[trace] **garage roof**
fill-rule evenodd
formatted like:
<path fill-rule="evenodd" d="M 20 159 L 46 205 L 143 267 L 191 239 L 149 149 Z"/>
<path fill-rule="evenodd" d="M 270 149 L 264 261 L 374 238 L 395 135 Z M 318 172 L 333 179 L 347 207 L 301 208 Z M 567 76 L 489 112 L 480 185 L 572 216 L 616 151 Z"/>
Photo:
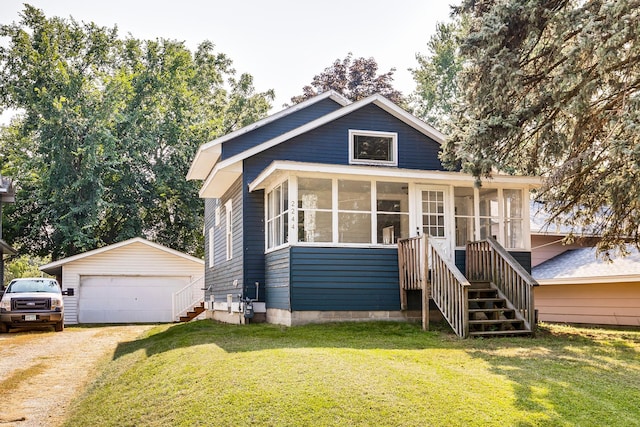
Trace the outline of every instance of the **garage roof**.
<path fill-rule="evenodd" d="M 139 237 L 100 248 L 65 258 L 39 267 L 40 270 L 48 274 L 53 275 L 60 274 L 62 266 L 68 263 L 79 260 L 84 258 L 103 253 L 126 246 L 137 243 L 141 243 L 168 253 L 197 263 L 204 264 L 203 260 L 156 243 L 155 243 Z"/>

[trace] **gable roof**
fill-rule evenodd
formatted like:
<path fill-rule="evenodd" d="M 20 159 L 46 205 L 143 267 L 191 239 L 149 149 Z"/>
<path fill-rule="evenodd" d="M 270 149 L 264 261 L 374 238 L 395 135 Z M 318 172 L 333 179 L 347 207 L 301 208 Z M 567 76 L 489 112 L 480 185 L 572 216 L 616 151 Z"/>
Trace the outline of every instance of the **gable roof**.
<path fill-rule="evenodd" d="M 218 160 L 222 151 L 222 144 L 237 137 L 245 134 L 297 112 L 326 99 L 330 99 L 342 106 L 345 106 L 351 103 L 347 98 L 332 90 L 323 93 L 292 106 L 258 121 L 225 135 L 215 139 L 200 146 L 198 150 L 187 174 L 187 180 L 203 180 L 208 176 L 213 166 Z"/>
<path fill-rule="evenodd" d="M 533 268 L 532 275 L 541 285 L 564 284 L 577 284 L 640 281 L 640 253 L 635 247 L 628 245 L 626 250 L 630 253 L 626 256 L 613 255 L 610 262 L 597 256 L 596 248 L 592 247 L 569 250 Z"/>
<path fill-rule="evenodd" d="M 140 243 L 148 246 L 185 259 L 197 263 L 204 264 L 203 260 L 156 243 L 147 240 L 139 237 L 131 239 L 93 250 L 62 259 L 39 267 L 40 270 L 48 274 L 54 274 L 60 268 L 66 264 L 92 256 L 111 251 L 123 247 L 137 243 Z"/>
<path fill-rule="evenodd" d="M 242 161 L 275 146 L 340 118 L 368 105 L 375 105 L 410 126 L 442 145 L 445 139 L 444 135 L 423 121 L 409 113 L 381 95 L 376 94 L 358 101 L 347 105 L 335 111 L 264 142 L 222 161 L 209 163 L 210 171 L 199 192 L 201 198 L 220 198 L 228 188 L 242 173 Z M 217 185 L 212 185 L 215 180 Z"/>

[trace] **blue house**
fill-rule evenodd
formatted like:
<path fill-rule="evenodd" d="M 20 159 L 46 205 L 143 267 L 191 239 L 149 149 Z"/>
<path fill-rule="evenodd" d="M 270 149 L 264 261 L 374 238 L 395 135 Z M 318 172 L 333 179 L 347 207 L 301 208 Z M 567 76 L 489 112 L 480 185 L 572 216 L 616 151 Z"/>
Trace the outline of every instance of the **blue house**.
<path fill-rule="evenodd" d="M 470 260 L 468 243 L 487 239 L 505 253 L 520 275 L 531 270 L 531 249 L 529 231 L 529 192 L 539 181 L 531 177 L 496 175 L 478 188 L 470 175 L 445 170 L 438 157 L 444 138 L 442 134 L 379 94 L 353 103 L 335 92 L 327 92 L 200 146 L 186 178 L 203 181 L 199 195 L 205 201 L 205 299 L 210 316 L 218 320 L 243 323 L 244 300 L 253 298 L 254 320 L 261 316 L 268 322 L 291 325 L 313 322 L 368 319 L 405 319 L 419 292 L 430 282 L 430 295 L 460 336 L 468 335 L 476 316 L 473 300 L 490 298 L 472 289 L 487 287 L 476 283 L 489 282 L 492 287 L 503 279 L 480 277 L 483 272 L 465 272 L 474 276 L 474 282 L 463 276 Z M 403 256 L 398 243 L 428 240 L 429 245 L 417 245 Z M 525 325 L 532 329 L 530 307 L 518 311 Z M 455 288 L 463 292 L 456 299 L 447 294 Z M 484 247 L 472 253 L 490 253 L 493 249 Z M 428 249 L 436 258 L 423 261 Z M 447 309 L 453 300 L 459 301 L 460 307 Z M 414 263 L 406 254 L 418 255 Z M 422 301 L 417 297 L 418 310 Z"/>

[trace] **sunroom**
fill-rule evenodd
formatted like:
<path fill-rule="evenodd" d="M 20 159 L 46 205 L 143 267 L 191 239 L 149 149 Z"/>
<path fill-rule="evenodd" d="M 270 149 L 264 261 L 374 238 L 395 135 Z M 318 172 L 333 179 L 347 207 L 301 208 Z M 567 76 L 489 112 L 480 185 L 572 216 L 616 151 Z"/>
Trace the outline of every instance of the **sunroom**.
<path fill-rule="evenodd" d="M 265 253 L 271 252 L 287 246 L 381 248 L 395 247 L 399 239 L 425 234 L 438 241 L 456 263 L 464 266 L 464 252 L 466 243 L 491 236 L 513 253 L 526 269 L 530 269 L 529 206 L 529 190 L 538 183 L 538 178 L 497 175 L 477 186 L 473 177 L 459 172 L 425 171 L 374 166 L 332 165 L 284 161 L 274 161 L 249 186 L 249 192 L 264 190 Z"/>

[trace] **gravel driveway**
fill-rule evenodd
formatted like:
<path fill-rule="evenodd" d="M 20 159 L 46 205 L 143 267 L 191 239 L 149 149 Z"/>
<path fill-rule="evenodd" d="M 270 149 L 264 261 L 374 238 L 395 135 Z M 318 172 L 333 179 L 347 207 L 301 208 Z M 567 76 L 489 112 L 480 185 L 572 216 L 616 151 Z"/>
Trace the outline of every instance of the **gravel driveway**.
<path fill-rule="evenodd" d="M 0 423 L 0 427 L 58 426 L 62 424 L 71 401 L 82 392 L 86 385 L 95 377 L 97 364 L 104 357 L 113 353 L 118 343 L 132 341 L 153 325 L 123 325 L 121 326 L 67 327 L 63 332 L 56 333 L 51 330 L 29 331 L 14 330 L 7 334 L 0 334 Z"/>

